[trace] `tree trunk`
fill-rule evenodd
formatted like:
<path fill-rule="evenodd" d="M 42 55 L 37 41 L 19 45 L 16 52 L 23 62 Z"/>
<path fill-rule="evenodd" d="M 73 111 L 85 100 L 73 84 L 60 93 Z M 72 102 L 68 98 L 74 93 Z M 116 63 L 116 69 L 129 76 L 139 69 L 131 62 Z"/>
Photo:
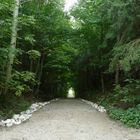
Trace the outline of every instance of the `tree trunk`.
<path fill-rule="evenodd" d="M 101 81 L 102 93 L 105 93 L 105 89 L 104 82 L 104 77 L 102 71 L 101 73 Z"/>
<path fill-rule="evenodd" d="M 30 72 L 33 72 L 33 60 L 30 60 Z"/>
<path fill-rule="evenodd" d="M 13 12 L 13 16 L 12 29 L 11 40 L 11 44 L 9 49 L 8 60 L 6 74 L 6 85 L 5 94 L 7 91 L 8 87 L 7 83 L 10 81 L 12 72 L 12 66 L 14 62 L 14 55 L 15 57 L 14 53 L 14 49 L 16 48 L 17 32 L 18 22 L 19 8 L 20 4 L 20 0 L 15 0 L 15 7 Z"/>
<path fill-rule="evenodd" d="M 42 54 L 42 57 L 40 65 L 40 71 L 38 76 L 38 80 L 40 81 L 38 82 L 41 82 L 41 79 L 43 71 L 43 66 L 45 58 L 45 54 Z M 40 84 L 40 83 L 39 84 L 39 85 L 38 85 L 36 90 L 35 93 L 36 94 L 37 94 L 40 88 Z"/>
<path fill-rule="evenodd" d="M 115 80 L 115 84 L 118 85 L 119 83 L 119 63 L 118 65 L 117 63 L 116 68 Z"/>
<path fill-rule="evenodd" d="M 40 63 L 40 59 L 42 58 L 39 58 L 37 64 L 36 70 L 35 71 L 35 75 L 38 75 L 39 71 Z"/>

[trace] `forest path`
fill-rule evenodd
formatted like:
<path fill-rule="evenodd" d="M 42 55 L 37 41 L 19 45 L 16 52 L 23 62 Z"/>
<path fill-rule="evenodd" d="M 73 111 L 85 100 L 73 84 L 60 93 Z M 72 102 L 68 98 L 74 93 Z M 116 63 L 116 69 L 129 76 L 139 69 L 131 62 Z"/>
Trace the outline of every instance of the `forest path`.
<path fill-rule="evenodd" d="M 120 124 L 109 119 L 107 115 L 105 113 L 101 113 L 97 111 L 92 107 L 88 105 L 80 100 L 72 99 L 65 99 L 61 100 L 60 100 L 53 102 L 45 107 L 39 111 L 33 114 L 33 117 L 28 121 L 18 126 L 10 127 L 12 128 L 4 128 L 0 129 L 0 140 L 136 140 L 140 139 L 140 130 L 130 129 L 131 128 L 126 128 Z"/>

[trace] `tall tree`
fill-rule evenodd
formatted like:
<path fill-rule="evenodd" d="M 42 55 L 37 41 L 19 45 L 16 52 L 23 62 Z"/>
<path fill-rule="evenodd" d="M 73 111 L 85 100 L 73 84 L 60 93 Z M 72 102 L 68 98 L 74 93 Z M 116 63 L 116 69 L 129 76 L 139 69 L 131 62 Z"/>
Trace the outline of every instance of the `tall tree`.
<path fill-rule="evenodd" d="M 8 60 L 7 66 L 6 77 L 6 84 L 10 81 L 11 77 L 12 70 L 12 66 L 14 62 L 14 60 L 15 52 L 14 52 L 16 48 L 17 35 L 18 25 L 18 18 L 19 12 L 20 0 L 15 0 L 13 14 L 12 28 L 11 39 L 11 44 L 9 49 Z M 6 86 L 5 92 L 7 92 L 8 87 Z"/>

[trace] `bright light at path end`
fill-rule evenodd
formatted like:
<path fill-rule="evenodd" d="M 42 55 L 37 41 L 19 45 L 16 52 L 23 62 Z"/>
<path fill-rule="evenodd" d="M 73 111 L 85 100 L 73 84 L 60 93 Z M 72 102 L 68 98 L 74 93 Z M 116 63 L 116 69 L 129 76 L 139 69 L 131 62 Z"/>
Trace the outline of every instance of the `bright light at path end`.
<path fill-rule="evenodd" d="M 78 0 L 65 0 L 65 6 L 64 10 L 68 12 L 74 5 L 77 1 Z"/>
<path fill-rule="evenodd" d="M 75 92 L 73 88 L 71 88 L 68 90 L 68 94 L 67 97 L 70 98 L 75 98 Z"/>

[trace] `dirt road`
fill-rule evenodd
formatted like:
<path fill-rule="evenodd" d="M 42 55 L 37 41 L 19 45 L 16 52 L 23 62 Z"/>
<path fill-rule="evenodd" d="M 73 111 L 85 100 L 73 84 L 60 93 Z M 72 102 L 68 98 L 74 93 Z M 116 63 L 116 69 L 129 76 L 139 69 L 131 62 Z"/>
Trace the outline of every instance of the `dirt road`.
<path fill-rule="evenodd" d="M 28 121 L 18 126 L 16 126 L 9 128 L 4 128 L 0 129 L 0 140 L 140 140 L 140 130 L 137 130 L 124 127 L 123 125 L 117 122 L 110 120 L 106 114 L 105 113 L 101 113 L 97 111 L 92 107 L 88 105 L 80 100 L 71 99 L 68 99 L 64 100 L 59 100 L 48 105 L 39 111 L 33 114 L 33 117 Z"/>

